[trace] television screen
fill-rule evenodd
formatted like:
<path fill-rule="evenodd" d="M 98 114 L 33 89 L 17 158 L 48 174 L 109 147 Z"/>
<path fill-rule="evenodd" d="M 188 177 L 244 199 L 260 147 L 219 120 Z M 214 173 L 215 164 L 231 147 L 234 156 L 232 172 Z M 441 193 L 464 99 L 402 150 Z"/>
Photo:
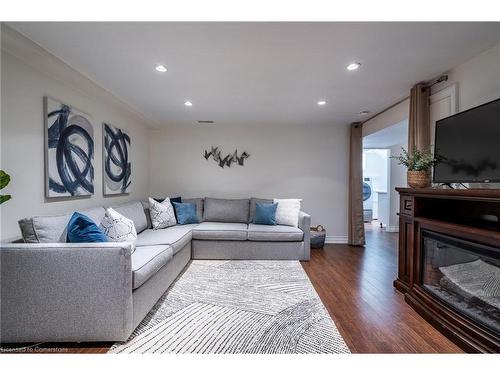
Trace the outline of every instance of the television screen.
<path fill-rule="evenodd" d="M 441 160 L 434 168 L 434 182 L 441 183 L 468 182 L 500 182 L 500 99 L 491 102 L 440 120 L 436 122 L 435 143 L 434 153 Z"/>

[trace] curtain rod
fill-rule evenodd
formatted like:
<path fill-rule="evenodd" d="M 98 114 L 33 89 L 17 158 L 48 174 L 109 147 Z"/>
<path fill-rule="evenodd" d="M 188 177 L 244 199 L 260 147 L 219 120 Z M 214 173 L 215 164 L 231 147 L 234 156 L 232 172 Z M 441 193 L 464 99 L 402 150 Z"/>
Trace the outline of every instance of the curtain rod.
<path fill-rule="evenodd" d="M 383 110 L 378 112 L 372 116 L 362 122 L 363 125 L 365 123 L 385 112 L 393 108 L 408 99 L 409 99 L 410 96 L 408 96 L 404 98 L 384 109 Z M 448 76 L 447 74 L 443 74 L 436 79 L 423 84 L 427 87 L 431 87 L 435 85 L 448 80 Z"/>
<path fill-rule="evenodd" d="M 427 83 L 426 84 L 427 87 L 431 87 L 435 85 L 448 80 L 448 75 L 446 74 L 440 75 L 437 79 L 430 81 Z"/>
<path fill-rule="evenodd" d="M 380 111 L 375 114 L 362 122 L 363 125 L 365 123 L 385 112 L 395 107 L 406 100 L 409 99 L 409 96 L 406 97 Z"/>

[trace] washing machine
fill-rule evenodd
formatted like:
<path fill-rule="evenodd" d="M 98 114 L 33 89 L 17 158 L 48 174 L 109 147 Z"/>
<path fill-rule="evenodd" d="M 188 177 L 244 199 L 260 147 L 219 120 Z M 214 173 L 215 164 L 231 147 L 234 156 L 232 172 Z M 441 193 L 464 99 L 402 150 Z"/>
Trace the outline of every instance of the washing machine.
<path fill-rule="evenodd" d="M 370 223 L 373 219 L 373 187 L 371 179 L 369 177 L 365 177 L 363 183 L 363 206 L 364 222 Z"/>

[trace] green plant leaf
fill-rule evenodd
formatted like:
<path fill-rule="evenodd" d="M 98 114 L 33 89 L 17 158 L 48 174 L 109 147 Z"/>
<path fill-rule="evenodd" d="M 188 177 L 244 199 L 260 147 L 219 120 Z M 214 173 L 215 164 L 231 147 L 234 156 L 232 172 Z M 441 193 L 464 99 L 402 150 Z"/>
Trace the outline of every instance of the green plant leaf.
<path fill-rule="evenodd" d="M 411 154 L 405 149 L 402 146 L 402 154 L 396 157 L 390 157 L 397 159 L 399 164 L 405 166 L 410 171 L 424 171 L 428 170 L 433 166 L 437 164 L 440 160 L 433 155 L 430 149 L 428 150 L 421 150 L 417 149 Z"/>
<path fill-rule="evenodd" d="M 0 189 L 2 189 L 6 187 L 9 184 L 10 180 L 10 176 L 2 170 L 0 170 Z"/>
<path fill-rule="evenodd" d="M 11 199 L 11 195 L 0 195 L 0 204 L 2 204 Z"/>

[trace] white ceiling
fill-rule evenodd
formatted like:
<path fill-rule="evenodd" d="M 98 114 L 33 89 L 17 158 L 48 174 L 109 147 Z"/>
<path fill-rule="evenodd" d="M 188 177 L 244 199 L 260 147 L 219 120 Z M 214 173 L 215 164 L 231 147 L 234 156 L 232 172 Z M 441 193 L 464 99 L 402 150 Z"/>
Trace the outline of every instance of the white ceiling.
<path fill-rule="evenodd" d="M 230 125 L 277 124 L 310 126 L 329 124 L 345 124 L 364 119 L 357 112 L 366 109 L 374 113 L 407 96 L 410 86 L 417 82 L 430 79 L 459 64 L 500 42 L 500 23 L 87 23 L 12 23 L 8 24 L 36 42 L 160 125 L 192 125 L 198 120 L 213 120 L 217 123 Z M 362 62 L 362 68 L 349 73 L 344 67 L 354 61 Z M 158 62 L 168 66 L 168 72 L 162 75 L 153 69 Z M 328 100 L 327 105 L 320 108 L 315 103 L 321 99 Z M 183 104 L 187 98 L 193 102 L 193 107 L 187 108 Z"/>
<path fill-rule="evenodd" d="M 393 125 L 385 128 L 379 131 L 366 136 L 363 139 L 363 149 L 374 149 L 387 148 L 391 147 L 395 145 L 402 145 L 407 144 L 408 136 L 408 122 L 409 121 L 405 120 Z"/>

